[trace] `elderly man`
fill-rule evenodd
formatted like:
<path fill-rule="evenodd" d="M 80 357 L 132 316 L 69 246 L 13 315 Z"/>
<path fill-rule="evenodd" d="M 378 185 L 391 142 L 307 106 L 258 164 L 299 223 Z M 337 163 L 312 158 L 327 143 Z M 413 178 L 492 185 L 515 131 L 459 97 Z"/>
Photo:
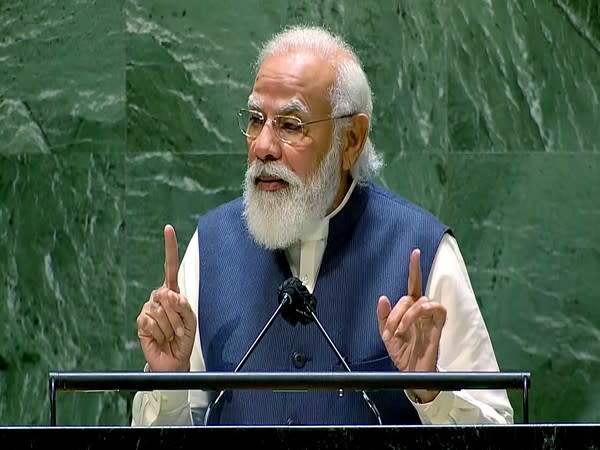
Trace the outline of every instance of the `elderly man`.
<path fill-rule="evenodd" d="M 499 371 L 492 345 L 475 298 L 459 248 L 451 230 L 426 211 L 376 185 L 372 179 L 382 164 L 368 136 L 372 109 L 370 86 L 355 53 L 342 39 L 320 28 L 292 27 L 274 36 L 263 48 L 258 59 L 255 81 L 246 108 L 239 111 L 240 127 L 247 140 L 248 162 L 243 196 L 202 216 L 179 267 L 175 230 L 168 224 L 165 228 L 165 280 L 144 305 L 136 321 L 140 342 L 149 371 L 306 371 L 310 372 L 453 371 Z M 158 425 L 199 423 L 245 425 L 513 423 L 513 411 L 504 390 L 480 390 L 455 392 L 420 390 L 363 392 L 284 392 L 232 390 L 215 394 L 196 391 L 137 392 L 133 404 L 132 425 Z M 316 314 L 323 330 L 314 322 L 295 326 L 273 313 L 277 306 L 277 288 L 293 275 L 317 301 Z M 248 358 L 244 355 L 272 316 L 273 323 Z M 323 337 L 325 329 L 336 347 L 335 352 Z"/>

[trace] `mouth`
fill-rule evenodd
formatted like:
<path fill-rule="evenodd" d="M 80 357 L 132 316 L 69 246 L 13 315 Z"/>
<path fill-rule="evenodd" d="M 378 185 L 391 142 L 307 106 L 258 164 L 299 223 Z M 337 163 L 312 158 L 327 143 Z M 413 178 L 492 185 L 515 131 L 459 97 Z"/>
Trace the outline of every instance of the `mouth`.
<path fill-rule="evenodd" d="M 287 187 L 290 184 L 284 180 L 280 178 L 264 175 L 262 175 L 255 178 L 255 185 L 261 190 L 270 192 L 279 190 Z"/>

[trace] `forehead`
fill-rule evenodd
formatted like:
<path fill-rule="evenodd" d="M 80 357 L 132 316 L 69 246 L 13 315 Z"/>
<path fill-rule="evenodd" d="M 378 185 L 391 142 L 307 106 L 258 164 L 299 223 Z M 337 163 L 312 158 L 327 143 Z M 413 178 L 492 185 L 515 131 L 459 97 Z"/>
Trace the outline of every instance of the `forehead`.
<path fill-rule="evenodd" d="M 287 109 L 315 112 L 328 114 L 331 110 L 329 91 L 335 80 L 335 68 L 332 61 L 327 61 L 322 57 L 306 51 L 274 55 L 268 58 L 263 63 L 258 71 L 250 98 L 251 102 L 265 111 L 274 114 L 279 113 Z M 304 108 L 296 108 L 294 106 L 304 106 Z"/>

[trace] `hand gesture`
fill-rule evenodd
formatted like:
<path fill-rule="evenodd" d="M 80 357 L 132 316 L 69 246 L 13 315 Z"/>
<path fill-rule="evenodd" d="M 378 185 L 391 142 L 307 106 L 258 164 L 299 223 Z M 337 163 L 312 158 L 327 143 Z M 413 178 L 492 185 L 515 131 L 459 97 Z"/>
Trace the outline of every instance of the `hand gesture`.
<path fill-rule="evenodd" d="M 151 370 L 155 372 L 164 371 L 188 371 L 190 367 L 190 358 L 194 342 L 197 324 L 196 316 L 185 296 L 180 294 L 177 278 L 179 267 L 178 247 L 174 228 L 170 225 L 166 225 L 164 229 L 165 255 L 164 270 L 165 274 L 164 283 L 160 288 L 153 290 L 148 301 L 144 304 L 136 321 L 139 339 L 146 360 Z"/>
<path fill-rule="evenodd" d="M 436 371 L 436 365 L 441 334 L 446 318 L 446 309 L 440 304 L 422 295 L 420 260 L 420 249 L 414 249 L 410 257 L 407 295 L 400 298 L 392 310 L 389 299 L 384 295 L 379 298 L 377 308 L 377 316 L 380 335 L 391 358 L 400 371 Z M 436 396 L 438 392 L 428 391 L 414 391 L 422 401 L 428 401 Z"/>

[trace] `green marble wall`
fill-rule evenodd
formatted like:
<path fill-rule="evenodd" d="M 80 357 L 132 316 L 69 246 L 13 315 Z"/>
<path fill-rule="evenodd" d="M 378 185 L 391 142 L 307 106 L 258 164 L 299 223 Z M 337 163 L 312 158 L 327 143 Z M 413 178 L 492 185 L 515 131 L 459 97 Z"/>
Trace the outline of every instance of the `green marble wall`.
<path fill-rule="evenodd" d="M 532 371 L 531 421 L 600 421 L 600 291 L 596 285 L 600 271 L 600 49 L 600 4 L 595 0 L 234 0 L 77 0 L 4 0 L 0 1 L 0 373 L 0 424 L 48 424 L 48 372 L 54 370 L 137 370 L 144 366 L 135 331 L 135 317 L 151 289 L 162 282 L 162 227 L 167 221 L 176 225 L 182 253 L 199 213 L 240 194 L 246 147 L 234 121 L 234 110 L 244 103 L 251 86 L 250 65 L 261 42 L 285 24 L 304 22 L 325 24 L 344 34 L 357 49 L 372 81 L 375 98 L 373 140 L 388 162 L 379 181 L 429 209 L 452 225 L 459 239 L 502 369 Z M 132 392 L 58 394 L 58 422 L 64 424 L 128 424 Z M 518 421 L 521 417 L 520 392 L 511 393 Z"/>

